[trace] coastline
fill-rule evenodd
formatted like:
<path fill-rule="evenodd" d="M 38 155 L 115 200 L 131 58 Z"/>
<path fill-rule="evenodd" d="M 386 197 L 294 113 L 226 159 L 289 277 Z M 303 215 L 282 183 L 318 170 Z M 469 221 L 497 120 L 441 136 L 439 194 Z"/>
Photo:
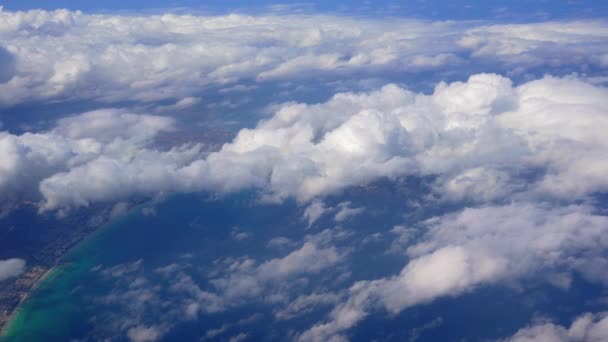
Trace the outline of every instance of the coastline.
<path fill-rule="evenodd" d="M 22 303 L 30 297 L 33 292 L 37 290 L 39 286 L 57 270 L 60 265 L 60 264 L 53 266 L 44 273 L 36 282 L 32 287 L 23 297 L 17 306 L 17 307 L 13 312 L 13 314 L 18 311 L 18 310 Z M 10 319 L 6 322 L 10 322 L 11 315 L 9 318 Z"/>
<path fill-rule="evenodd" d="M 56 264 L 50 268 L 45 271 L 34 283 L 31 287 L 22 297 L 0 328 L 0 338 L 5 337 L 8 332 L 12 322 L 17 318 L 20 313 L 23 304 L 40 286 L 42 284 L 57 271 L 61 264 Z"/>
<path fill-rule="evenodd" d="M 150 203 L 151 199 L 145 201 L 132 203 L 133 206 L 123 215 L 116 217 L 110 218 L 106 221 L 91 229 L 78 230 L 74 231 L 71 237 L 67 240 L 67 244 L 62 245 L 58 250 L 62 253 L 58 254 L 51 265 L 36 264 L 24 274 L 2 291 L 5 299 L 11 297 L 13 303 L 12 307 L 5 308 L 5 313 L 0 319 L 0 339 L 6 338 L 13 324 L 18 317 L 25 303 L 35 292 L 42 285 L 60 270 L 64 266 L 65 258 L 77 250 L 84 244 L 89 241 L 107 228 L 111 227 L 113 223 L 128 217 Z"/>

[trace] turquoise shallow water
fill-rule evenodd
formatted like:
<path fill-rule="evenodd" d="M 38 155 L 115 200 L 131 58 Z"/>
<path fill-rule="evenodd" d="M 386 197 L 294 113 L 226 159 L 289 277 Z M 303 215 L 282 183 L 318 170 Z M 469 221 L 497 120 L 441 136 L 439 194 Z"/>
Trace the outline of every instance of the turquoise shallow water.
<path fill-rule="evenodd" d="M 151 270 L 183 259 L 184 254 L 208 262 L 220 256 L 239 255 L 243 253 L 254 256 L 264 253 L 255 242 L 258 238 L 263 241 L 274 234 L 273 230 L 297 231 L 289 228 L 300 222 L 282 218 L 277 219 L 277 209 L 284 213 L 297 209 L 294 205 L 285 205 L 280 208 L 274 206 L 253 209 L 249 201 L 250 194 L 243 193 L 227 198 L 212 200 L 203 195 L 175 195 L 154 207 L 152 204 L 142 206 L 99 229 L 66 255 L 61 265 L 53 269 L 21 305 L 4 331 L 2 340 L 11 342 L 24 341 L 59 341 L 88 337 L 96 328 L 92 319 L 99 314 L 95 299 L 111 292 L 113 284 L 99 277 L 94 270 L 101 267 L 106 268 L 142 260 L 145 268 Z M 257 227 L 264 226 L 247 245 L 235 245 L 232 236 L 235 227 L 251 228 L 254 221 Z M 145 210 L 155 207 L 153 213 Z"/>
<path fill-rule="evenodd" d="M 83 305 L 81 297 L 73 295 L 75 288 L 79 287 L 94 266 L 102 261 L 109 251 L 107 246 L 119 230 L 129 225 L 142 212 L 140 207 L 127 216 L 118 219 L 102 227 L 77 246 L 66 255 L 62 264 L 54 268 L 41 280 L 36 289 L 31 292 L 28 297 L 17 310 L 3 332 L 2 341 L 58 341 L 79 333 L 86 334 L 86 327 L 82 321 Z"/>
<path fill-rule="evenodd" d="M 203 290 L 214 291 L 208 276 L 218 269 L 218 259 L 242 260 L 246 257 L 258 262 L 281 257 L 296 249 L 306 236 L 318 234 L 325 228 L 338 229 L 330 216 L 320 219 L 315 228 L 308 228 L 301 218 L 303 208 L 289 201 L 280 205 L 262 205 L 252 200 L 252 194 L 240 193 L 223 199 L 199 194 L 175 195 L 160 203 L 145 205 L 101 228 L 66 255 L 62 264 L 49 273 L 21 306 L 8 326 L 2 339 L 7 342 L 38 341 L 103 340 L 128 341 L 128 331 L 119 324 L 137 315 L 140 321 L 150 325 L 173 320 L 165 329 L 162 341 L 197 341 L 212 335 L 214 340 L 226 340 L 245 330 L 250 340 L 282 340 L 323 320 L 331 309 L 332 305 L 322 306 L 296 319 L 280 321 L 273 318 L 278 307 L 260 297 L 216 313 L 202 313 L 194 319 L 185 319 L 171 311 L 184 299 L 170 289 L 179 281 L 179 271 L 165 278 L 158 269 L 178 265 Z M 433 322 L 442 322 L 420 336 L 418 341 L 455 340 L 465 338 L 475 341 L 507 336 L 528 323 L 534 315 L 549 312 L 558 323 L 567 324 L 581 312 L 598 309 L 585 304 L 601 295 L 600 290 L 577 280 L 569 292 L 539 286 L 523 293 L 501 286 L 482 288 L 455 298 L 446 298 L 405 311 L 395 316 L 380 314 L 369 317 L 348 334 L 353 341 L 383 340 L 408 341 L 412 330 Z M 296 289 L 302 293 L 346 290 L 354 281 L 374 279 L 398 273 L 407 261 L 403 256 L 387 254 L 391 239 L 373 244 L 362 244 L 363 239 L 373 233 L 387 230 L 403 221 L 403 202 L 388 195 L 366 196 L 350 196 L 361 200 L 351 205 L 369 208 L 355 220 L 343 223 L 343 235 L 331 242 L 341 251 L 347 251 L 348 257 L 342 266 L 306 278 Z M 140 304 L 135 297 L 124 297 L 142 277 L 148 282 L 136 289 L 155 289 L 155 297 L 147 298 Z M 284 248 L 268 248 L 268 242 L 277 236 L 292 240 L 293 244 Z M 345 198 L 329 198 L 327 203 L 334 206 Z M 342 283 L 334 281 L 342 271 L 348 271 Z M 237 240 L 235 233 L 246 233 L 246 238 Z"/>

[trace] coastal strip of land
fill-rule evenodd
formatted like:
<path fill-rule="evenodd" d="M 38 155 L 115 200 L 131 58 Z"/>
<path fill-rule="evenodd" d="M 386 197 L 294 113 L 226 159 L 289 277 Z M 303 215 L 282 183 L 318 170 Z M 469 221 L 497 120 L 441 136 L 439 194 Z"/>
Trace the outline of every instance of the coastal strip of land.
<path fill-rule="evenodd" d="M 11 319 L 18 308 L 48 275 L 61 263 L 64 256 L 73 248 L 90 235 L 108 222 L 113 217 L 102 214 L 94 215 L 93 213 L 107 211 L 107 209 L 94 208 L 62 220 L 65 228 L 41 250 L 28 258 L 28 266 L 26 271 L 16 279 L 5 281 L 0 290 L 0 336 L 4 335 L 7 324 Z M 137 200 L 129 204 L 130 211 L 148 200 Z M 96 220 L 91 221 L 92 216 Z"/>
<path fill-rule="evenodd" d="M 35 289 L 38 284 L 53 270 L 53 267 L 49 267 L 41 265 L 35 265 L 21 276 L 0 291 L 0 335 L 1 337 L 6 324 L 10 319 L 15 310 L 28 296 L 31 291 Z"/>

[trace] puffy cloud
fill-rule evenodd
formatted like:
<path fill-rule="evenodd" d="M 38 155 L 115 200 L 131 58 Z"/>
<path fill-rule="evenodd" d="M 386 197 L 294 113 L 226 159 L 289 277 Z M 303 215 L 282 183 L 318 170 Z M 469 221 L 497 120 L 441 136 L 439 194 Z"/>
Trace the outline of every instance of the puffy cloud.
<path fill-rule="evenodd" d="M 58 173 L 43 180 L 40 184 L 40 191 L 44 198 L 43 210 L 57 209 L 82 206 L 86 206 L 90 203 L 126 199 L 135 194 L 148 195 L 170 191 L 180 188 L 177 182 L 176 170 L 199 155 L 201 151 L 200 146 L 185 146 L 171 149 L 165 152 L 143 149 L 126 156 L 110 156 L 102 155 L 86 163 L 73 168 L 66 172 Z"/>
<path fill-rule="evenodd" d="M 547 342 L 598 342 L 608 340 L 608 319 L 604 313 L 598 314 L 587 313 L 578 317 L 568 328 L 551 323 L 540 323 L 521 329 L 514 335 L 506 339 L 501 342 L 530 342 L 534 341 Z"/>
<path fill-rule="evenodd" d="M 548 166 L 548 173 L 537 186 L 539 191 L 563 198 L 583 195 L 589 193 L 607 191 L 607 184 L 600 176 L 608 166 L 600 151 L 606 149 L 608 141 L 602 131 L 608 124 L 608 117 L 604 108 L 607 104 L 606 95 L 606 88 L 592 86 L 575 78 L 558 79 L 547 77 L 542 80 L 532 81 L 518 88 L 519 98 L 519 109 L 499 117 L 500 122 L 506 127 L 524 135 L 536 155 L 531 163 Z"/>
<path fill-rule="evenodd" d="M 560 79 L 548 77 L 513 87 L 509 79 L 494 74 L 480 74 L 469 77 L 468 82 L 440 83 L 431 95 L 417 94 L 393 85 L 368 93 L 339 93 L 327 102 L 313 105 L 289 104 L 280 107 L 272 118 L 259 123 L 255 129 L 242 129 L 232 143 L 224 145 L 220 151 L 183 169 L 186 178 L 196 179 L 202 188 L 204 183 L 228 191 L 248 186 L 264 188 L 270 200 L 293 196 L 303 201 L 350 186 L 382 177 L 439 175 L 438 190 L 442 197 L 458 200 L 465 198 L 480 201 L 499 199 L 516 192 L 545 193 L 558 197 L 583 196 L 605 188 L 607 184 L 600 175 L 607 164 L 602 156 L 607 140 L 600 132 L 608 128 L 605 109 L 606 89 L 569 77 Z M 543 176 L 537 181 L 529 175 L 533 171 Z M 558 181 L 560 186 L 550 186 Z"/>
<path fill-rule="evenodd" d="M 13 259 L 0 260 L 0 282 L 5 280 L 11 278 L 17 277 L 25 271 L 26 262 L 22 259 L 12 258 Z"/>
<path fill-rule="evenodd" d="M 480 62 L 500 68 L 505 66 L 520 72 L 539 66 L 571 66 L 590 65 L 601 68 L 606 66 L 605 46 L 608 40 L 605 22 L 550 22 L 533 24 L 487 25 L 471 22 L 431 22 L 393 18 L 367 19 L 322 15 L 282 15 L 251 16 L 234 14 L 223 16 L 86 14 L 64 10 L 50 11 L 33 10 L 26 12 L 0 12 L 0 38 L 8 51 L 7 56 L 14 56 L 15 66 L 0 72 L 0 102 L 3 106 L 34 101 L 88 99 L 104 102 L 129 101 L 147 102 L 163 100 L 174 100 L 177 107 L 190 104 L 195 97 L 207 86 L 221 87 L 244 80 L 259 82 L 274 80 L 317 77 L 321 75 L 341 77 L 358 73 L 370 74 L 435 70 L 447 70 Z"/>
<path fill-rule="evenodd" d="M 145 148 L 158 133 L 174 130 L 174 120 L 169 118 L 129 113 L 121 110 L 107 109 L 87 113 L 59 120 L 56 126 L 49 131 L 16 135 L 0 131 L 0 207 L 4 212 L 24 200 L 37 201 L 45 197 L 45 208 L 65 207 L 72 205 L 87 205 L 91 200 L 100 199 L 106 200 L 118 197 L 127 197 L 137 191 L 133 187 L 133 177 L 141 177 L 140 190 L 146 191 L 150 185 L 152 194 L 162 190 L 168 168 L 188 162 L 197 157 L 201 147 L 196 145 L 177 147 L 168 151 L 153 150 Z M 70 186 L 65 187 L 52 181 L 67 172 L 77 176 Z M 129 187 L 120 189 L 122 184 Z"/>
<path fill-rule="evenodd" d="M 407 249 L 410 260 L 398 275 L 371 281 L 358 281 L 350 288 L 348 299 L 335 307 L 328 322 L 315 325 L 301 336 L 302 340 L 326 340 L 341 333 L 355 325 L 373 310 L 382 309 L 394 314 L 415 305 L 429 302 L 440 297 L 457 295 L 485 284 L 520 281 L 532 277 L 543 277 L 551 284 L 557 275 L 566 280 L 556 286 L 568 286 L 568 280 L 575 272 L 592 281 L 608 284 L 608 280 L 600 270 L 608 263 L 604 252 L 608 246 L 608 240 L 604 238 L 608 232 L 608 217 L 595 215 L 590 212 L 589 208 L 574 206 L 562 208 L 553 208 L 527 204 L 513 204 L 508 206 L 473 208 L 457 213 L 429 219 L 426 223 L 428 230 L 417 242 Z"/>
<path fill-rule="evenodd" d="M 549 76 L 514 87 L 509 79 L 495 74 L 478 74 L 470 77 L 466 82 L 440 83 L 432 94 L 420 94 L 392 85 L 367 93 L 339 93 L 326 102 L 313 105 L 290 103 L 279 106 L 272 117 L 262 121 L 254 128 L 241 130 L 232 142 L 203 159 L 199 158 L 200 146 L 180 146 L 168 151 L 151 150 L 147 145 L 157 133 L 173 129 L 173 120 L 155 116 L 130 114 L 117 110 L 103 110 L 61 120 L 50 132 L 15 135 L 0 132 L 0 147 L 4 161 L 0 167 L 0 182 L 4 204 L 10 199 L 31 198 L 41 191 L 45 210 L 85 205 L 93 201 L 123 200 L 133 194 L 152 194 L 165 191 L 233 191 L 249 188 L 259 188 L 265 200 L 280 200 L 292 196 L 303 202 L 352 186 L 383 177 L 418 176 L 437 176 L 436 193 L 446 200 L 499 201 L 514 195 L 522 199 L 541 196 L 563 199 L 578 199 L 608 188 L 604 172 L 608 165 L 603 155 L 608 143 L 604 133 L 608 128 L 606 110 L 608 91 L 603 87 L 587 83 L 575 77 L 555 78 Z M 304 214 L 310 225 L 323 213 L 320 203 L 314 202 Z"/>

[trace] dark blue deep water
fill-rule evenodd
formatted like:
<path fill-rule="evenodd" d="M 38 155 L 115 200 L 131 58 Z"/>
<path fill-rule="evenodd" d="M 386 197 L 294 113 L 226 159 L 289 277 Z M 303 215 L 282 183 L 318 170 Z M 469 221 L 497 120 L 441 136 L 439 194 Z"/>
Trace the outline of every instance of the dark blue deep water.
<path fill-rule="evenodd" d="M 406 256 L 386 252 L 390 245 L 387 232 L 395 225 L 417 220 L 449 208 L 436 208 L 422 211 L 408 207 L 407 199 L 411 194 L 394 191 L 395 187 L 381 183 L 372 190 L 359 188 L 350 190 L 326 200 L 328 207 L 353 197 L 352 207 L 366 207 L 366 211 L 352 219 L 338 224 L 326 215 L 309 228 L 302 218 L 304 208 L 293 201 L 277 204 L 261 204 L 254 193 L 242 193 L 220 198 L 202 194 L 174 195 L 160 201 L 146 204 L 100 229 L 66 256 L 63 264 L 54 270 L 22 306 L 4 334 L 7 341 L 40 341 L 97 340 L 108 338 L 118 341 L 128 341 L 129 328 L 138 325 L 161 327 L 163 341 L 227 340 L 241 333 L 251 340 L 287 340 L 323 320 L 334 305 L 319 305 L 293 319 L 279 321 L 274 315 L 280 306 L 270 300 L 270 290 L 214 312 L 201 311 L 193 319 L 179 313 L 188 291 L 173 291 L 172 287 L 186 274 L 202 291 L 216 292 L 212 279 L 218 278 L 217 272 L 227 272 L 222 261 L 252 259 L 258 264 L 274 258 L 280 258 L 299 248 L 303 239 L 325 231 L 342 232 L 341 238 L 334 238 L 331 243 L 348 254 L 344 261 L 322 272 L 307 275 L 298 282 L 270 285 L 292 296 L 287 303 L 299 294 L 323 291 L 341 292 L 357 280 L 370 280 L 398 273 L 407 262 Z M 385 340 L 392 341 L 469 341 L 490 340 L 511 335 L 536 317 L 551 313 L 550 319 L 568 325 L 578 314 L 596 308 L 591 300 L 600 296 L 600 290 L 578 279 L 570 291 L 540 285 L 522 291 L 506 286 L 483 287 L 454 298 L 445 298 L 406 310 L 395 316 L 380 312 L 369 317 L 347 333 L 353 341 Z M 268 247 L 268 242 L 277 236 L 292 240 L 292 245 L 277 248 Z M 383 233 L 383 240 L 362 244 L 363 239 L 374 233 Z M 150 297 L 137 296 L 143 289 L 152 292 Z M 408 187 L 421 188 L 424 184 L 419 182 Z"/>

